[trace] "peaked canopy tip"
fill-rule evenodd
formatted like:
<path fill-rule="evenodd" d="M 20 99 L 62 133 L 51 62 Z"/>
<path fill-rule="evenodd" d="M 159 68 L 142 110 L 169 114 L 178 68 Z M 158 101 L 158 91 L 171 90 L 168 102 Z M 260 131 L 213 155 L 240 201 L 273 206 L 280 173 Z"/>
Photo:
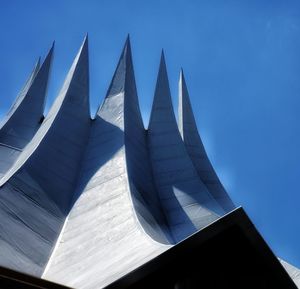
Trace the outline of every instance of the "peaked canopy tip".
<path fill-rule="evenodd" d="M 88 40 L 89 36 L 88 38 L 88 33 L 86 33 L 83 40 L 82 46 L 84 46 L 88 44 Z"/>
<path fill-rule="evenodd" d="M 53 53 L 55 46 L 55 41 L 53 41 L 47 55 L 50 56 L 51 56 L 52 52 Z"/>
<path fill-rule="evenodd" d="M 46 56 L 43 61 L 42 66 L 46 66 L 50 65 L 51 61 L 52 61 L 53 53 L 55 45 L 55 41 L 53 41 L 49 50 L 48 49 L 48 54 L 47 52 Z M 39 57 L 38 63 L 42 62 L 41 61 L 41 57 Z"/>
<path fill-rule="evenodd" d="M 185 81 L 184 72 L 183 68 L 181 66 L 180 71 L 179 77 L 180 81 Z"/>
<path fill-rule="evenodd" d="M 131 46 L 130 39 L 130 35 L 128 32 L 124 46 L 123 52 L 127 51 L 128 49 L 129 47 L 129 50 Z"/>
<path fill-rule="evenodd" d="M 161 50 L 160 65 L 160 69 L 164 68 L 162 69 L 166 70 L 166 66 L 165 55 L 164 49 Z"/>
<path fill-rule="evenodd" d="M 47 62 L 47 61 L 51 61 L 55 45 L 55 41 L 53 41 L 49 50 L 44 60 L 43 64 Z M 41 56 L 39 59 L 39 63 L 41 60 Z"/>
<path fill-rule="evenodd" d="M 78 53 L 79 53 L 79 55 L 88 53 L 88 34 L 86 34 L 83 40 Z"/>
<path fill-rule="evenodd" d="M 121 59 L 126 59 L 126 62 L 129 58 L 130 60 L 131 54 L 131 49 L 130 38 L 129 33 L 126 38 L 125 44 L 124 44 L 122 52 L 120 57 L 119 64 Z"/>

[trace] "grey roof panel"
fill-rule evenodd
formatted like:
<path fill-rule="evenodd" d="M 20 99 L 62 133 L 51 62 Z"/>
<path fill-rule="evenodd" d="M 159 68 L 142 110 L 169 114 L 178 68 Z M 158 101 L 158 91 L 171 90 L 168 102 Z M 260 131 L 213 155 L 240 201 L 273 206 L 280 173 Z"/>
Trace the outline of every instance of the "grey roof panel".
<path fill-rule="evenodd" d="M 161 61 L 156 86 L 148 131 L 148 143 L 151 159 L 154 178 L 160 197 L 161 203 L 174 239 L 177 242 L 216 219 L 225 212 L 212 197 L 198 176 L 193 164 L 190 159 L 179 133 L 173 109 L 166 68 L 164 54 L 162 53 Z"/>
<path fill-rule="evenodd" d="M 148 188 L 148 176 L 134 175 L 136 170 L 129 162 L 133 161 L 142 162 L 147 166 L 147 159 L 139 159 L 144 153 L 144 133 L 137 102 L 129 40 L 127 40 L 106 96 L 92 123 L 91 131 L 84 159 L 76 196 L 65 226 L 61 234 L 59 241 L 44 273 L 43 278 L 62 282 L 72 287 L 85 288 L 100 288 L 108 284 L 152 258 L 169 247 L 157 242 L 152 238 L 165 239 L 164 232 L 157 223 L 150 207 L 142 200 L 145 196 L 141 189 L 145 189 L 142 183 L 146 179 L 145 187 Z M 142 143 L 129 142 L 128 137 L 136 137 Z M 148 173 L 142 163 L 138 165 L 144 173 Z M 131 144 L 135 149 L 130 149 Z"/>
<path fill-rule="evenodd" d="M 47 86 L 53 51 L 53 45 L 40 68 L 40 59 L 36 64 L 24 87 L 14 103 L 0 124 L 0 177 L 2 177 L 12 166 L 19 156 L 22 150 L 30 141 L 40 126 L 43 114 Z"/>
<path fill-rule="evenodd" d="M 216 199 L 197 171 L 197 165 L 180 135 L 173 110 L 164 56 L 162 55 L 148 131 L 144 129 L 139 107 L 129 37 L 126 42 L 106 96 L 94 119 L 90 118 L 89 103 L 88 41 L 86 37 L 75 59 L 61 90 L 44 121 L 32 139 L 24 149 L 20 150 L 12 167 L 2 174 L 0 181 L 0 264 L 12 268 L 74 287 L 83 288 L 102 288 L 160 254 L 195 231 L 208 225 L 226 212 L 223 202 L 224 196 Z M 0 154 L 7 163 L 14 157 L 15 148 L 6 144 Z M 33 81 L 29 79 L 29 87 L 38 77 L 33 76 Z"/>
<path fill-rule="evenodd" d="M 168 243 L 173 241 L 168 228 L 166 218 L 162 209 L 157 191 L 154 184 L 146 137 L 146 132 L 144 128 L 139 106 L 132 59 L 129 37 L 123 53 L 126 60 L 124 110 L 125 144 L 126 159 L 129 181 L 133 202 L 138 216 L 145 230 L 156 240 L 163 243 Z"/>
<path fill-rule="evenodd" d="M 23 149 L 32 138 L 39 126 L 43 114 L 46 94 L 49 74 L 51 65 L 54 46 L 52 46 L 47 55 L 43 63 L 39 68 L 39 61 L 35 68 L 25 86 L 16 101 L 13 105 L 2 123 L 0 130 L 0 142 L 20 149 Z"/>
<path fill-rule="evenodd" d="M 180 73 L 179 86 L 179 94 L 178 121 L 179 129 L 187 151 L 197 171 L 199 176 L 209 191 L 215 199 L 224 209 L 227 212 L 235 208 L 233 203 L 218 178 L 213 168 L 205 151 L 203 144 L 199 135 L 193 113 L 185 80 L 184 75 L 182 69 Z"/>
<path fill-rule="evenodd" d="M 0 208 L 1 222 L 3 226 L 0 231 L 0 264 L 12 268 L 40 276 L 44 269 L 55 244 L 57 238 L 69 210 L 75 187 L 82 157 L 88 136 L 90 123 L 88 96 L 88 55 L 87 38 L 75 59 L 61 91 L 51 108 L 45 120 L 31 141 L 22 152 L 13 166 L 2 179 L 2 186 L 0 190 Z"/>

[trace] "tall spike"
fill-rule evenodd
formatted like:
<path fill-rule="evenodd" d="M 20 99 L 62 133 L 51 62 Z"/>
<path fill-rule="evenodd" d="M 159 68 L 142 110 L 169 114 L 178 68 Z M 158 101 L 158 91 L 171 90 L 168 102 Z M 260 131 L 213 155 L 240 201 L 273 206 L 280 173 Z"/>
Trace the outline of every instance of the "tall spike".
<path fill-rule="evenodd" d="M 29 95 L 26 99 L 26 105 L 31 105 L 31 109 L 32 113 L 34 113 L 38 111 L 40 116 L 42 117 L 45 104 L 46 95 L 48 86 L 48 82 L 51 69 L 52 59 L 53 61 L 54 45 L 54 41 L 38 72 L 37 73 L 35 78 L 29 90 Z"/>
<path fill-rule="evenodd" d="M 107 92 L 104 101 L 100 107 L 97 114 L 107 121 L 119 126 L 124 129 L 123 115 L 124 113 L 124 99 L 125 83 L 127 71 L 127 64 L 130 51 L 131 50 L 127 51 L 130 46 L 129 38 L 127 38 L 125 43 L 115 71 Z M 108 110 L 108 106 L 112 107 L 113 110 L 109 109 L 109 113 L 107 114 Z"/>
<path fill-rule="evenodd" d="M 195 231 L 197 229 L 201 228 L 217 218 L 224 213 L 224 212 L 211 196 L 206 188 L 198 176 L 194 167 L 187 153 L 179 133 L 172 105 L 164 54 L 162 53 L 160 65 L 155 92 L 148 132 L 148 139 L 154 177 L 164 211 L 167 217 L 168 223 L 175 240 L 179 241 Z"/>
<path fill-rule="evenodd" d="M 44 122 L 34 137 L 32 141 L 21 155 L 14 166 L 1 181 L 4 182 L 10 178 L 20 167 L 26 167 L 36 179 L 42 179 L 44 183 L 43 187 L 50 192 L 53 199 L 63 211 L 67 210 L 68 205 L 70 201 L 70 194 L 74 185 L 79 168 L 79 161 L 81 157 L 87 137 L 90 118 L 89 107 L 89 79 L 88 56 L 88 39 L 86 37 L 71 67 L 60 92 L 52 106 Z M 68 163 L 71 159 L 74 166 L 73 170 L 68 172 L 66 182 L 60 179 L 53 181 L 57 177 L 57 172 L 62 170 L 61 175 L 65 172 L 64 162 Z M 65 194 L 61 193 L 60 185 L 64 188 Z M 47 163 L 47 170 L 44 166 L 43 162 Z M 55 168 L 56 173 L 51 172 Z M 61 142 L 56 141 L 61 138 Z M 73 162 L 77 159 L 77 163 Z"/>
<path fill-rule="evenodd" d="M 144 207 L 144 210 L 150 210 L 159 223 L 163 228 L 165 222 L 158 200 L 156 191 L 153 184 L 146 141 L 146 135 L 142 120 L 139 106 L 133 66 L 132 60 L 130 40 L 128 35 L 116 69 L 104 102 L 98 112 L 98 115 L 104 120 L 124 131 L 124 137 L 118 133 L 118 138 L 124 138 L 117 143 L 124 142 L 126 154 L 126 158 L 129 182 L 131 189 L 131 193 L 134 203 L 139 203 L 136 207 Z M 146 204 L 141 205 L 139 200 L 143 200 Z"/>
<path fill-rule="evenodd" d="M 113 96 L 119 93 L 124 92 L 125 88 L 125 80 L 127 72 L 127 66 L 128 58 L 130 58 L 130 52 L 131 54 L 130 47 L 130 43 L 129 38 L 127 38 L 125 43 L 120 57 L 117 66 L 107 93 L 106 98 Z"/>
<path fill-rule="evenodd" d="M 105 274 L 107 266 L 103 267 L 104 262 L 108 261 L 109 266 L 116 275 L 128 267 L 128 262 L 117 262 L 130 254 L 132 260 L 140 260 L 142 255 L 152 255 L 166 247 L 158 246 L 154 239 L 168 244 L 161 225 L 159 206 L 153 211 L 154 204 L 158 203 L 156 194 L 151 183 L 151 168 L 148 161 L 145 131 L 142 125 L 139 121 L 141 117 L 139 112 L 131 54 L 130 41 L 127 39 L 111 83 L 103 103 L 92 123 L 89 141 L 84 157 L 77 196 L 61 237 L 67 242 L 60 243 L 50 259 L 56 260 L 54 264 L 49 263 L 43 275 L 47 278 L 64 278 L 61 273 L 68 275 L 74 265 L 78 266 L 84 258 L 86 262 L 82 269 L 84 274 L 89 274 L 89 269 L 97 264 L 98 271 L 97 276 Z M 112 251 L 119 259 L 101 257 Z M 76 246 L 77 254 L 71 259 L 66 257 L 73 251 Z M 87 234 L 81 234 L 81 225 L 88 227 Z M 103 237 L 103 231 L 108 236 L 115 236 L 109 242 Z M 143 251 L 134 249 L 133 243 L 143 248 Z M 104 287 L 105 284 L 98 284 L 90 287 Z M 85 257 L 88 250 L 91 257 Z M 98 225 L 95 231 L 95 220 Z M 89 246 L 91 241 L 95 246 Z M 79 288 L 85 285 L 78 284 Z M 146 231 L 152 238 L 145 233 Z"/>
<path fill-rule="evenodd" d="M 21 271 L 76 288 L 106 288 L 128 283 L 128 277 L 118 279 L 134 269 L 133 277 L 143 270 L 136 269 L 157 256 L 155 263 L 170 257 L 198 240 L 210 238 L 212 230 L 224 240 L 224 231 L 228 236 L 233 232 L 242 242 L 253 226 L 241 209 L 231 213 L 214 224 L 209 223 L 225 213 L 219 203 L 223 204 L 223 199 L 213 197 L 199 175 L 183 140 L 188 142 L 197 132 L 182 71 L 180 81 L 180 114 L 181 138 L 173 110 L 164 55 L 162 54 L 148 133 L 144 128 L 139 108 L 129 37 L 126 42 L 111 84 L 102 106 L 92 121 L 89 112 L 88 35 L 84 41 L 70 69 L 63 86 L 50 111 L 33 138 L 26 146 L 13 166 L 0 182 L 0 265 Z M 163 255 L 158 255 L 171 247 L 170 243 L 178 242 L 207 224 L 211 225 L 195 236 Z M 181 274 L 165 281 L 172 287 L 185 283 L 186 274 L 177 270 Z M 206 251 L 203 269 L 208 264 L 208 284 L 211 279 L 210 271 L 214 266 L 214 259 Z M 231 230 L 235 222 L 247 234 L 239 237 L 237 230 Z M 282 270 L 281 277 L 272 284 L 283 278 L 283 284 L 291 282 Z M 28 89 L 37 80 L 34 72 L 28 83 Z M 236 256 L 238 260 L 249 256 L 238 250 Z M 190 283 L 196 284 L 199 280 L 192 274 Z M 171 268 L 167 266 L 162 265 L 163 272 Z M 266 273 L 274 279 L 268 267 Z M 269 254 L 280 270 L 278 262 Z M 191 271 L 192 262 L 185 271 Z M 216 239 L 213 233 L 213 248 Z M 245 274 L 243 279 L 248 279 L 249 274 Z M 172 257 L 170 262 L 178 261 Z"/>
<path fill-rule="evenodd" d="M 31 139 L 39 127 L 40 121 L 43 115 L 49 73 L 51 65 L 52 56 L 54 47 L 52 46 L 43 63 L 39 69 L 39 61 L 37 64 L 30 81 L 28 83 L 26 91 L 23 91 L 22 95 L 14 105 L 10 113 L 10 116 L 3 125 L 0 130 L 0 142 L 16 148 L 22 149 Z"/>
<path fill-rule="evenodd" d="M 0 181 L 0 186 L 4 184 L 22 168 L 23 169 L 26 165 L 30 171 L 36 169 L 37 179 L 39 175 L 48 175 L 47 180 L 50 175 L 43 165 L 43 159 L 48 163 L 47 168 L 51 169 L 55 167 L 59 168 L 63 158 L 69 158 L 73 153 L 71 148 L 76 144 L 82 143 L 82 147 L 87 141 L 80 138 L 80 134 L 87 134 L 87 127 L 90 121 L 89 106 L 89 86 L 88 51 L 88 43 L 86 37 L 70 69 L 60 92 L 41 126 L 30 143 L 22 153 L 10 170 L 6 173 Z M 66 207 L 66 202 L 69 197 L 65 195 L 49 189 L 53 194 L 54 200 L 58 202 L 62 207 Z M 61 139 L 62 135 L 66 138 L 68 136 L 68 142 L 71 142 L 70 148 L 66 142 L 64 145 L 57 139 Z M 65 150 L 65 154 L 57 158 L 50 155 L 56 152 L 64 153 Z M 53 186 L 60 187 L 55 185 L 53 181 L 49 180 L 49 188 Z M 35 168 L 39 164 L 44 168 Z M 67 183 L 72 186 L 70 179 Z M 74 154 L 78 153 L 77 148 Z M 38 160 L 36 162 L 32 161 L 34 159 Z M 77 174 L 76 169 L 73 173 Z M 51 148 L 49 153 L 49 145 Z M 58 199 L 65 199 L 63 201 Z"/>
<path fill-rule="evenodd" d="M 130 41 L 128 35 L 126 43 L 127 43 L 127 56 L 126 67 L 125 90 L 124 112 L 125 128 L 125 144 L 129 182 L 131 188 L 131 192 L 135 207 L 139 216 L 143 216 L 140 220 L 145 229 L 153 238 L 162 242 L 173 242 L 166 225 L 166 220 L 161 207 L 156 189 L 152 178 L 150 161 L 147 146 L 146 133 L 144 128 L 139 106 L 133 66 Z M 150 216 L 151 213 L 151 218 L 145 216 Z"/>
<path fill-rule="evenodd" d="M 111 122 L 119 127 L 123 130 L 125 125 L 124 120 L 127 116 L 131 115 L 132 120 L 134 124 L 143 127 L 143 125 L 139 107 L 132 61 L 131 48 L 129 35 L 128 35 L 111 82 L 105 98 L 103 103 L 99 109 L 97 114 L 107 121 Z"/>
<path fill-rule="evenodd" d="M 160 63 L 157 81 L 155 91 L 154 99 L 152 107 L 149 125 L 149 130 L 151 130 L 153 126 L 160 126 L 159 122 L 161 117 L 169 122 L 168 129 L 173 128 L 171 129 L 176 130 L 176 121 L 173 109 L 170 90 L 169 86 L 169 82 L 167 73 L 165 60 L 164 51 L 162 50 Z"/>
<path fill-rule="evenodd" d="M 213 168 L 205 151 L 202 141 L 198 132 L 186 84 L 184 74 L 182 68 L 180 72 L 179 85 L 179 106 L 178 110 L 179 120 L 179 128 L 180 132 L 188 153 L 201 179 L 217 202 L 223 207 L 225 211 L 229 211 L 234 209 L 234 205 L 218 178 Z"/>
<path fill-rule="evenodd" d="M 42 121 L 47 85 L 53 50 L 53 46 L 52 46 L 44 62 L 40 68 L 40 59 L 38 60 L 32 73 L 22 91 L 0 126 L 0 176 L 3 176 L 13 165 L 19 156 L 22 150 L 31 140 L 38 129 Z M 5 161 L 1 159 L 4 157 Z"/>
<path fill-rule="evenodd" d="M 6 227 L 0 229 L 0 263 L 10 267 L 40 276 L 49 258 L 65 219 L 69 211 L 78 177 L 82 159 L 89 133 L 90 123 L 88 92 L 89 73 L 88 68 L 88 44 L 86 38 L 70 69 L 60 93 L 52 106 L 45 120 L 32 140 L 26 147 L 13 166 L 1 180 L 0 197 L 0 212 L 1 222 L 5 222 Z M 38 81 L 42 81 L 47 66 L 49 62 L 49 56 L 39 71 L 41 75 Z M 22 235 L 22 239 L 17 236 L 16 232 Z M 14 218 L 10 215 L 14 211 Z M 12 254 L 15 258 L 9 258 Z M 9 231 L 10 227 L 15 229 Z"/>

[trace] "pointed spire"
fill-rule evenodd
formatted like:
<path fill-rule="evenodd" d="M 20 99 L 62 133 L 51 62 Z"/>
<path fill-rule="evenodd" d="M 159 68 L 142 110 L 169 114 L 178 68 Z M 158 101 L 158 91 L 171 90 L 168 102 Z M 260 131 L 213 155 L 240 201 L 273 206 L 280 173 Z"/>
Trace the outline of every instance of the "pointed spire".
<path fill-rule="evenodd" d="M 234 205 L 218 178 L 210 162 L 197 129 L 197 127 L 193 112 L 183 71 L 181 68 L 179 80 L 179 91 L 178 124 L 181 135 L 188 153 L 195 167 L 200 178 L 214 198 L 225 211 L 227 212 L 234 209 Z"/>
<path fill-rule="evenodd" d="M 47 89 L 48 85 L 49 75 L 50 73 L 53 56 L 54 48 L 54 42 L 53 42 L 51 47 L 48 52 L 35 77 L 29 90 L 29 93 L 30 97 L 27 97 L 26 101 L 29 102 L 34 102 L 34 106 L 35 105 L 37 110 L 39 110 L 39 113 L 43 114 L 44 107 L 45 103 Z"/>
<path fill-rule="evenodd" d="M 79 106 L 75 108 L 89 113 L 89 65 L 88 42 L 88 35 L 86 35 L 76 56 L 75 57 L 66 77 L 63 85 L 55 101 L 50 110 L 55 110 L 54 115 L 58 113 L 60 108 L 64 102 L 71 102 L 74 104 L 79 104 Z M 48 113 L 51 115 L 53 113 Z"/>
<path fill-rule="evenodd" d="M 42 64 L 40 66 L 40 57 L 39 59 L 36 66 L 38 68 L 36 71 L 35 76 L 31 83 L 31 85 L 28 91 L 28 95 L 24 98 L 24 101 L 30 103 L 34 102 L 34 105 L 36 105 L 36 107 L 40 107 L 39 111 L 42 115 L 43 111 L 44 105 L 50 70 L 53 56 L 54 47 L 54 43 L 53 43 Z"/>
<path fill-rule="evenodd" d="M 70 69 L 69 70 L 62 87 L 59 93 L 46 118 L 54 118 L 61 110 L 64 102 L 70 102 L 79 104 L 78 109 L 85 112 L 85 114 L 89 114 L 89 73 L 88 50 L 88 36 L 86 35 L 75 58 L 74 59 Z M 44 63 L 46 63 L 48 58 L 51 54 L 53 50 L 54 44 L 53 45 Z"/>
<path fill-rule="evenodd" d="M 162 49 L 161 54 L 160 61 L 159 70 L 157 78 L 156 86 L 155 91 L 155 100 L 161 100 L 156 98 L 159 96 L 162 98 L 168 99 L 169 101 L 170 97 L 169 81 L 168 79 L 167 70 L 165 60 L 164 52 Z M 163 89 L 163 92 L 165 92 L 165 94 L 161 93 L 160 89 Z M 159 93 L 161 94 L 158 95 L 158 92 Z"/>
<path fill-rule="evenodd" d="M 89 55 L 88 50 L 89 37 L 87 32 L 86 35 L 84 37 L 83 41 L 75 59 L 73 63 L 73 65 L 77 58 L 78 63 L 76 64 L 78 65 L 80 61 L 84 61 L 87 68 L 89 67 L 89 63 L 88 59 Z"/>
<path fill-rule="evenodd" d="M 53 41 L 51 46 L 41 66 L 41 67 L 44 66 L 48 66 L 48 68 L 51 64 L 53 56 L 55 45 L 55 41 Z M 39 58 L 39 62 L 40 60 L 42 58 Z"/>
<path fill-rule="evenodd" d="M 57 151 L 55 155 L 50 157 L 49 147 L 40 144 L 36 151 L 33 152 L 33 157 L 25 165 L 34 177 L 41 180 L 40 184 L 63 211 L 67 211 L 69 205 L 72 199 L 73 190 L 76 183 L 82 157 L 86 144 L 88 136 L 90 123 L 89 100 L 89 73 L 88 50 L 88 36 L 86 35 L 67 75 L 62 88 L 47 116 L 47 120 L 36 135 L 36 140 L 32 143 L 36 142 L 38 143 L 41 139 Z M 68 172 L 63 181 L 59 176 L 66 172 L 64 164 L 72 162 L 72 166 L 73 170 Z M 63 131 L 67 136 L 63 141 L 63 145 L 57 141 Z M 35 158 L 46 161 L 47 167 L 43 170 L 43 164 L 35 161 Z M 58 174 L 51 175 L 51 181 L 47 176 L 52 173 L 54 167 Z M 76 143 L 76 149 L 73 148 Z"/>
<path fill-rule="evenodd" d="M 32 82 L 27 94 L 22 103 L 22 106 L 30 107 L 31 112 L 33 113 L 35 118 L 36 118 L 38 114 L 38 122 L 43 115 L 47 91 L 50 72 L 52 63 L 54 48 L 54 43 L 53 43 L 46 56 L 43 62 L 40 66 Z M 36 119 L 35 119 L 30 120 L 33 126 Z"/>
<path fill-rule="evenodd" d="M 89 64 L 88 41 L 88 35 L 86 34 L 79 50 L 77 54 L 67 75 L 60 93 L 56 100 L 59 102 L 64 101 L 70 101 L 74 103 L 79 103 L 83 106 L 80 108 L 88 114 L 89 114 Z"/>
<path fill-rule="evenodd" d="M 180 135 L 174 113 L 172 103 L 164 54 L 162 50 L 160 65 L 148 131 L 148 146 L 151 158 L 154 178 L 160 196 L 163 209 L 167 218 L 169 227 L 176 242 L 181 240 L 196 230 L 203 227 L 223 213 L 223 211 L 212 197 L 198 176 L 193 164 L 186 150 Z M 201 214 L 196 212 L 204 212 Z M 173 218 L 176 214 L 177 218 Z"/>
<path fill-rule="evenodd" d="M 185 80 L 183 69 L 181 67 L 180 71 L 179 82 L 179 92 L 178 113 L 178 122 L 179 130 L 183 139 L 184 139 L 184 134 L 185 130 L 183 128 L 184 125 L 191 125 L 196 128 L 196 124 L 193 113 Z"/>
<path fill-rule="evenodd" d="M 25 170 L 29 170 L 30 174 L 39 184 L 63 211 L 67 210 L 71 200 L 74 187 L 77 177 L 83 152 L 85 148 L 88 136 L 90 123 L 89 102 L 89 86 L 88 51 L 88 41 L 86 37 L 66 77 L 65 81 L 46 118 L 31 142 L 28 144 L 10 170 L 4 176 L 0 181 L 0 186 L 10 179 L 21 167 Z M 66 174 L 66 168 L 64 164 L 73 163 L 72 168 L 63 179 L 59 176 Z M 59 138 L 63 142 L 57 142 Z M 45 64 L 48 61 L 46 56 Z M 62 134 L 67 138 L 62 138 Z M 53 151 L 57 152 L 54 155 Z M 54 169 L 56 173 L 53 174 Z"/>
<path fill-rule="evenodd" d="M 38 60 L 32 73 L 24 88 L 12 107 L 2 124 L 0 131 L 0 142 L 1 142 L 16 148 L 21 149 L 29 142 L 39 127 L 40 121 L 43 115 L 45 101 L 48 81 L 49 74 L 54 46 L 52 45 L 42 65 L 40 67 L 40 59 Z"/>
<path fill-rule="evenodd" d="M 87 72 L 89 63 L 88 62 L 88 34 L 86 34 L 81 45 L 79 50 L 73 62 L 70 70 L 68 76 L 70 73 L 74 74 L 75 72 L 75 70 L 79 70 L 83 67 L 85 71 L 83 72 Z"/>
<path fill-rule="evenodd" d="M 161 54 L 161 64 L 163 61 L 164 65 L 165 66 L 166 66 L 165 59 L 165 55 L 164 50 L 162 47 Z"/>
<path fill-rule="evenodd" d="M 124 91 L 125 89 L 125 84 L 127 69 L 127 65 L 131 60 L 131 53 L 130 40 L 129 35 L 128 35 L 125 42 L 121 55 L 118 62 L 117 67 L 114 73 L 113 77 L 106 95 L 106 98 L 120 93 Z"/>
<path fill-rule="evenodd" d="M 143 124 L 140 112 L 138 101 L 133 65 L 131 51 L 130 38 L 128 34 L 124 46 L 115 71 L 104 101 L 98 110 L 97 114 L 106 120 L 116 125 L 123 130 L 127 126 L 132 125 L 133 120 L 135 125 L 143 127 Z M 126 119 L 131 119 L 130 123 L 124 120 Z"/>
<path fill-rule="evenodd" d="M 153 103 L 151 113 L 149 124 L 149 131 L 156 123 L 160 127 L 159 121 L 163 120 L 169 123 L 169 128 L 177 129 L 177 125 L 175 116 L 173 108 L 170 89 L 165 59 L 164 52 L 162 49 L 158 75 L 156 85 Z"/>

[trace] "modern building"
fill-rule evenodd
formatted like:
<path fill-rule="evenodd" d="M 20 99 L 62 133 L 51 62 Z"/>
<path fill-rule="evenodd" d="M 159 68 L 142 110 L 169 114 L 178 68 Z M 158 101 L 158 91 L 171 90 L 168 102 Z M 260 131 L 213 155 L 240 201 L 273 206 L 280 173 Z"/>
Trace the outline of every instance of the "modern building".
<path fill-rule="evenodd" d="M 183 72 L 179 74 L 179 119 L 177 123 L 173 109 L 164 54 L 162 53 L 148 129 L 144 128 L 139 106 L 129 38 L 127 39 L 106 95 L 94 118 L 90 117 L 89 92 L 89 67 L 88 38 L 86 37 L 67 75 L 61 90 L 47 115 L 43 116 L 46 92 L 54 45 L 50 50 L 43 63 L 38 62 L 20 94 L 0 126 L 0 259 L 3 286 L 18 286 L 19 282 L 47 288 L 63 288 L 42 279 L 77 288 L 297 288 L 281 264 L 261 237 L 243 210 L 235 206 L 219 180 L 208 158 L 197 129 Z M 294 280 L 299 283 L 299 271 L 284 263 Z"/>

